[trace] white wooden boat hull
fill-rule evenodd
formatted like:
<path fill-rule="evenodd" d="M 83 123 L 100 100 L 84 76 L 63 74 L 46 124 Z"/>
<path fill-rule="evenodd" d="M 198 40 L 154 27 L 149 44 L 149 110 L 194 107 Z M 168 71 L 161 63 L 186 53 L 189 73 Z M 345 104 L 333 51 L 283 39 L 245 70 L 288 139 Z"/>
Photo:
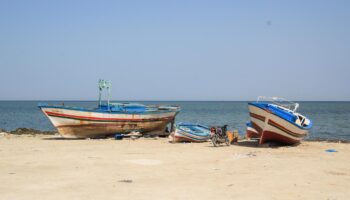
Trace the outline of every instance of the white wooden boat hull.
<path fill-rule="evenodd" d="M 258 132 L 258 136 L 260 136 L 260 144 L 271 141 L 275 141 L 280 142 L 287 144 L 294 144 L 298 143 L 307 135 L 309 130 L 303 129 L 288 121 L 283 119 L 267 110 L 249 104 L 248 106 L 250 114 L 250 118 L 254 129 Z"/>
<path fill-rule="evenodd" d="M 143 133 L 159 135 L 168 135 L 165 131 L 167 125 L 173 122 L 178 111 L 161 112 L 149 114 L 135 114 L 113 113 L 99 112 L 61 108 L 47 107 L 41 107 L 41 109 L 61 135 L 66 138 L 93 138 L 104 137 L 118 133 L 127 133 L 135 130 Z"/>

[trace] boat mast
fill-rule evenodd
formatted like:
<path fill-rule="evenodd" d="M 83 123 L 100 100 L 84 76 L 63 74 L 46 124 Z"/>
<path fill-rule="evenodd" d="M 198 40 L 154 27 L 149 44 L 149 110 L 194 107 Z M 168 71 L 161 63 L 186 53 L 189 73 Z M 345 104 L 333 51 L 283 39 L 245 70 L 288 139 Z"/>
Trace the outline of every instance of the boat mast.
<path fill-rule="evenodd" d="M 102 88 L 100 87 L 100 83 L 99 86 L 99 108 L 101 105 L 101 98 Z M 101 81 L 100 79 L 99 83 Z"/>
<path fill-rule="evenodd" d="M 110 110 L 109 106 L 110 104 L 110 84 L 108 81 L 108 86 L 107 87 L 108 93 L 107 102 L 108 110 Z"/>
<path fill-rule="evenodd" d="M 102 91 L 105 87 L 106 88 L 108 93 L 107 100 L 107 107 L 109 111 L 110 99 L 110 92 L 111 84 L 110 82 L 106 80 L 100 79 L 99 82 L 98 86 L 99 88 L 99 107 L 101 107 L 102 103 Z"/>

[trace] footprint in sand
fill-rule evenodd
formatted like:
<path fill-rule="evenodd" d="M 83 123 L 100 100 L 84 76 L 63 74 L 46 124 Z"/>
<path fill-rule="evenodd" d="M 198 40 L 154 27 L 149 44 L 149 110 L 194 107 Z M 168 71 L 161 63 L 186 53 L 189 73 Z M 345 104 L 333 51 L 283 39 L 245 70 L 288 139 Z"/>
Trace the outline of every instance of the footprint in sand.
<path fill-rule="evenodd" d="M 162 164 L 162 161 L 158 160 L 144 159 L 134 159 L 132 160 L 126 160 L 126 162 L 127 162 L 140 165 L 151 166 L 158 165 Z"/>

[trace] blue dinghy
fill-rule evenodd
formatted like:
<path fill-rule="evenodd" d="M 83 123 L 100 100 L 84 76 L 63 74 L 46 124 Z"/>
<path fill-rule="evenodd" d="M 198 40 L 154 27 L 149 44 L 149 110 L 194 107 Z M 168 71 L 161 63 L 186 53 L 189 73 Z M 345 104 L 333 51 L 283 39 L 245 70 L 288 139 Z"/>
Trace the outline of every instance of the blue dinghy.
<path fill-rule="evenodd" d="M 176 126 L 175 132 L 173 138 L 174 142 L 204 142 L 210 139 L 210 129 L 206 126 L 198 124 L 190 123 L 177 123 Z"/>

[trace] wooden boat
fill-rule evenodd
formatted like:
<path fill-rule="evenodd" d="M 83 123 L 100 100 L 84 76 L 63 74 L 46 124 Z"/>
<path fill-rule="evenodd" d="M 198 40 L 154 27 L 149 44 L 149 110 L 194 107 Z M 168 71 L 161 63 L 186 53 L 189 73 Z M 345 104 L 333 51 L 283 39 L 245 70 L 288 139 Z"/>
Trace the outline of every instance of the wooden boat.
<path fill-rule="evenodd" d="M 278 142 L 288 144 L 295 144 L 300 142 L 309 132 L 312 126 L 312 121 L 306 117 L 296 112 L 299 106 L 298 103 L 291 102 L 285 99 L 274 97 L 269 98 L 265 97 L 259 97 L 257 101 L 248 103 L 248 105 L 252 128 L 251 130 L 255 130 L 257 132 L 257 136 L 260 137 L 260 144 L 267 142 Z"/>
<path fill-rule="evenodd" d="M 49 119 L 53 125 L 64 138 L 93 138 L 104 137 L 118 133 L 128 133 L 134 131 L 138 131 L 141 133 L 160 135 L 167 135 L 166 130 L 167 125 L 170 124 L 173 128 L 175 117 L 181 109 L 177 106 L 146 106 L 141 104 L 127 103 L 109 103 L 109 96 L 107 104 L 102 104 L 100 98 L 98 107 L 93 109 L 72 107 L 56 105 L 39 104 L 39 107 L 42 111 Z M 107 86 L 108 90 L 111 86 L 100 80 L 100 96 L 101 98 L 101 90 Z"/>
<path fill-rule="evenodd" d="M 178 123 L 176 126 L 175 132 L 173 136 L 174 143 L 175 142 L 204 142 L 210 139 L 210 129 L 207 127 L 199 124 L 187 123 Z"/>

